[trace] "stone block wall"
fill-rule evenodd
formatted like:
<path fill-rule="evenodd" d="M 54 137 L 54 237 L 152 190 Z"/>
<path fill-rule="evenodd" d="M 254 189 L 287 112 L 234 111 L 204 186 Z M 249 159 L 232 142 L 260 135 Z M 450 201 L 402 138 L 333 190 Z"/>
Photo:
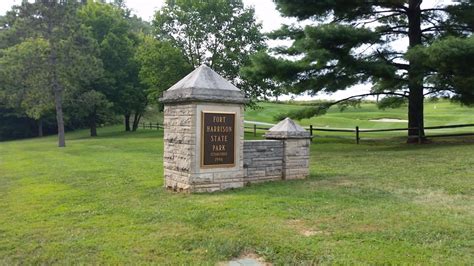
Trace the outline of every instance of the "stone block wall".
<path fill-rule="evenodd" d="M 176 191 L 197 192 L 211 192 L 223 190 L 230 188 L 238 188 L 244 186 L 243 153 L 243 118 L 240 113 L 243 113 L 243 106 L 235 104 L 188 103 L 179 103 L 177 104 L 166 104 L 164 110 L 164 172 L 165 188 Z M 222 168 L 201 168 L 201 140 L 200 136 L 201 130 L 201 111 L 220 111 L 222 110 L 231 111 L 236 113 L 235 130 L 236 137 L 235 150 L 235 166 Z"/>
<path fill-rule="evenodd" d="M 202 148 L 201 145 L 200 138 L 198 137 L 198 142 L 195 148 L 196 156 L 197 161 L 194 170 L 191 174 L 189 182 L 190 182 L 190 192 L 210 192 L 219 191 L 231 188 L 239 188 L 244 186 L 243 151 L 244 136 L 243 131 L 244 123 L 242 114 L 244 110 L 242 105 L 229 103 L 198 103 L 196 111 L 197 117 L 196 135 L 199 136 L 202 131 L 201 124 L 201 115 L 202 111 L 229 112 L 235 112 L 235 163 L 235 167 L 226 167 L 204 168 L 200 166 L 201 158 L 200 152 Z"/>
<path fill-rule="evenodd" d="M 277 140 L 259 140 L 255 141 L 244 141 L 244 182 L 246 183 L 254 183 L 278 180 L 282 180 L 283 166 L 283 150 L 284 146 L 283 141 Z"/>
<path fill-rule="evenodd" d="M 164 171 L 165 187 L 176 191 L 199 192 L 210 192 L 242 187 L 246 184 L 280 180 L 303 179 L 309 175 L 309 164 L 310 140 L 305 137 L 297 136 L 292 138 L 285 135 L 280 138 L 275 139 L 275 134 L 272 139 L 251 141 L 244 141 L 243 130 L 243 107 L 235 104 L 208 104 L 188 103 L 166 104 L 164 110 Z M 201 129 L 200 115 L 202 110 L 213 111 L 225 110 L 236 112 L 236 158 L 234 167 L 224 168 L 204 168 L 200 167 L 201 151 L 200 135 Z"/>
<path fill-rule="evenodd" d="M 306 138 L 307 139 L 287 139 L 283 141 L 284 145 L 283 160 L 283 179 L 287 180 L 296 179 L 302 179 L 306 178 L 309 174 L 310 145 L 310 140 Z"/>
<path fill-rule="evenodd" d="M 163 157 L 165 184 L 166 188 L 177 190 L 189 190 L 190 186 L 189 181 L 196 156 L 195 152 L 196 140 L 196 121 L 195 116 L 196 108 L 196 104 L 191 103 L 187 104 L 179 104 L 165 105 L 164 110 L 164 124 L 165 128 L 164 135 L 164 159 Z"/>
<path fill-rule="evenodd" d="M 166 91 L 160 101 L 165 104 L 164 111 L 164 171 L 165 187 L 176 191 L 197 192 L 210 192 L 241 187 L 248 183 L 278 180 L 305 178 L 309 173 L 309 133 L 289 118 L 284 119 L 270 129 L 265 135 L 268 140 L 254 141 L 244 141 L 244 104 L 248 102 L 243 92 L 205 65 L 201 65 Z M 219 113 L 231 115 L 235 113 L 234 144 L 233 150 L 226 137 L 220 138 L 215 130 L 210 130 L 210 124 L 221 123 L 226 120 L 219 117 Z M 224 154 L 226 164 L 218 164 L 225 160 L 212 152 L 208 147 L 215 151 L 234 152 L 235 158 L 231 159 L 228 154 Z M 216 114 L 211 121 L 205 120 L 206 128 L 201 128 L 205 125 L 202 120 L 206 112 Z M 213 163 L 203 162 L 202 157 L 205 149 L 208 156 L 215 157 Z"/>

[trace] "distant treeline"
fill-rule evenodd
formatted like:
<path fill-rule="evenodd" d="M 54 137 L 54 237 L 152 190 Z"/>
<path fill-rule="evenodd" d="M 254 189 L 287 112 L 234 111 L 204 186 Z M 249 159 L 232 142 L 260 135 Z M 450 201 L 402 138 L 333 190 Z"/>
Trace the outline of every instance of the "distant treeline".
<path fill-rule="evenodd" d="M 96 136 L 98 125 L 121 122 L 127 132 L 136 130 L 148 104 L 158 104 L 158 99 L 163 92 L 199 65 L 206 64 L 244 90 L 249 97 L 255 98 L 267 92 L 259 90 L 261 84 L 254 83 L 240 74 L 240 68 L 249 64 L 250 55 L 266 48 L 260 24 L 256 22 L 253 8 L 244 7 L 242 1 L 168 1 L 156 14 L 151 24 L 132 14 L 123 0 L 104 1 L 54 0 L 50 1 L 22 1 L 0 18 L 0 140 L 32 137 L 58 133 L 58 146 L 65 147 L 65 131 L 80 128 L 90 128 L 91 136 Z"/>

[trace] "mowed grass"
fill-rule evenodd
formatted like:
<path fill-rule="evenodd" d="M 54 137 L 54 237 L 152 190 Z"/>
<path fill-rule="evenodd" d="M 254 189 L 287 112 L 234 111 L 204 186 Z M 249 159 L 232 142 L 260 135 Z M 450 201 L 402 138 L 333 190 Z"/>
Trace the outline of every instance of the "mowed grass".
<path fill-rule="evenodd" d="M 325 115 L 297 121 L 303 126 L 313 125 L 314 127 L 331 128 L 343 128 L 354 129 L 357 125 L 361 129 L 405 128 L 409 127 L 407 122 L 377 122 L 372 120 L 386 118 L 407 120 L 407 106 L 403 106 L 395 109 L 389 108 L 384 110 L 378 109 L 375 103 L 365 102 L 358 108 L 350 107 L 341 112 L 338 106 L 331 107 Z M 440 100 L 435 102 L 426 101 L 424 110 L 425 116 L 425 126 L 438 126 L 464 124 L 474 124 L 474 108 L 467 107 L 444 100 Z M 261 109 L 251 110 L 247 110 L 246 115 L 246 119 L 262 122 L 273 123 L 277 123 L 274 118 L 280 114 L 285 114 L 291 111 L 309 107 L 296 103 L 283 103 L 279 104 L 264 102 L 259 104 Z M 474 127 L 469 128 L 442 129 L 430 130 L 426 130 L 426 135 L 473 132 Z M 362 138 L 407 136 L 405 131 L 394 131 L 396 132 L 370 133 L 361 133 Z M 353 137 L 354 133 L 343 133 L 314 131 L 314 134 L 320 136 L 342 136 Z"/>
<path fill-rule="evenodd" d="M 471 264 L 474 260 L 474 138 L 439 139 L 428 145 L 406 145 L 402 139 L 367 140 L 356 146 L 352 140 L 326 138 L 316 139 L 311 148 L 311 176 L 305 180 L 267 183 L 219 193 L 194 195 L 173 193 L 163 189 L 162 154 L 163 150 L 162 131 L 143 130 L 133 133 L 122 132 L 122 126 L 99 128 L 99 138 L 90 138 L 86 130 L 67 134 L 68 148 L 57 149 L 55 137 L 0 143 L 0 264 L 212 264 L 234 258 L 245 252 L 255 252 L 269 262 L 277 264 L 305 263 L 350 264 Z M 249 112 L 246 119 L 261 121 Z"/>

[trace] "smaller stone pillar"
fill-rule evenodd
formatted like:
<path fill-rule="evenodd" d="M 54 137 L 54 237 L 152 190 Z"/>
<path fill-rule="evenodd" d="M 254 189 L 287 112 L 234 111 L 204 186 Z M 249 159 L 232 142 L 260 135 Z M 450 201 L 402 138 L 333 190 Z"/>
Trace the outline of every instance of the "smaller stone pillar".
<path fill-rule="evenodd" d="M 268 139 L 275 139 L 283 141 L 283 166 L 282 177 L 284 180 L 299 179 L 303 179 L 309 176 L 310 141 L 310 133 L 289 118 L 286 118 L 270 129 L 264 136 Z"/>

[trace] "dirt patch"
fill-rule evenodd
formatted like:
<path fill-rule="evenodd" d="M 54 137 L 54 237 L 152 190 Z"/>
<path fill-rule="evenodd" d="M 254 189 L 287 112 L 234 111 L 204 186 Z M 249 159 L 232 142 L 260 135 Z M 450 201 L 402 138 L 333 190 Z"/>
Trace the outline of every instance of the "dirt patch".
<path fill-rule="evenodd" d="M 415 203 L 431 207 L 450 209 L 454 210 L 467 211 L 474 214 L 473 201 L 474 203 L 474 197 L 470 195 L 449 194 L 444 191 L 440 190 L 418 189 L 400 189 L 396 191 L 396 192 L 410 199 Z"/>
<path fill-rule="evenodd" d="M 304 221 L 297 219 L 292 219 L 294 220 L 289 220 L 287 223 L 289 226 L 298 231 L 299 234 L 308 237 L 318 235 L 328 235 L 331 233 L 320 230 L 316 230 L 307 226 L 304 222 Z"/>
<path fill-rule="evenodd" d="M 253 252 L 243 252 L 240 256 L 229 261 L 225 262 L 221 262 L 216 265 L 222 266 L 227 265 L 232 265 L 232 266 L 236 265 L 251 266 L 249 265 L 256 266 L 254 265 L 263 266 L 270 266 L 274 264 L 267 262 L 261 257 L 257 254 Z"/>
<path fill-rule="evenodd" d="M 436 205 L 446 207 L 461 205 L 466 201 L 471 201 L 474 199 L 466 195 L 452 195 L 448 194 L 443 191 L 425 191 L 420 195 L 414 196 L 414 202 L 429 205 Z"/>
<path fill-rule="evenodd" d="M 329 234 L 323 231 L 317 230 L 302 230 L 304 231 L 299 232 L 303 235 L 308 237 L 318 235 L 327 235 Z"/>

